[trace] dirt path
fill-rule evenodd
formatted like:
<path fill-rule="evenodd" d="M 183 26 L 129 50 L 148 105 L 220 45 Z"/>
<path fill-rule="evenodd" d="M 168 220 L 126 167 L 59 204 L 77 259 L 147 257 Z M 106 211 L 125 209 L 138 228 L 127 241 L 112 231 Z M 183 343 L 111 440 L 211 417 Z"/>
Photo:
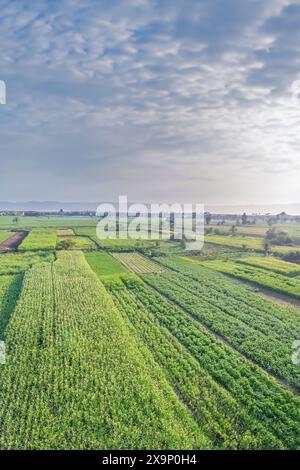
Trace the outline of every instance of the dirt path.
<path fill-rule="evenodd" d="M 300 309 L 300 300 L 290 297 L 287 295 L 281 294 L 271 290 L 263 288 L 259 288 L 258 292 L 256 292 L 256 294 L 268 300 L 270 300 L 279 305 L 287 307 L 292 307 L 298 310 Z"/>
<path fill-rule="evenodd" d="M 7 253 L 5 252 L 12 251 L 17 251 L 17 248 L 28 234 L 30 232 L 24 231 L 20 232 L 17 232 L 12 236 L 8 239 L 0 243 L 0 254 Z"/>

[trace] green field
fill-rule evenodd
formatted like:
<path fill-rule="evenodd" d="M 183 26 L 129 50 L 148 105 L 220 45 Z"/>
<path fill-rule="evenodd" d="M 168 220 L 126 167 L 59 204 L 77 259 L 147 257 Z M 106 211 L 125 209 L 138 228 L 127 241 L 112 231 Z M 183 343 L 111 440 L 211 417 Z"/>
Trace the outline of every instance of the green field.
<path fill-rule="evenodd" d="M 29 252 L 17 254 L 17 253 L 2 254 L 0 260 L 0 275 L 5 274 L 15 274 L 24 272 L 29 269 L 36 264 L 41 263 L 50 262 L 54 260 L 54 254 L 46 252 L 35 252 L 33 253 Z"/>
<path fill-rule="evenodd" d="M 192 418 L 185 406 L 179 399 L 159 367 L 145 346 L 131 335 L 130 330 L 101 283 L 91 271 L 81 253 L 60 253 L 56 262 L 51 265 L 36 266 L 26 273 L 20 299 L 6 332 L 7 364 L 0 368 L 0 395 L 1 399 L 0 420 L 0 445 L 2 449 L 74 449 L 87 448 L 91 449 L 170 448 L 208 448 L 213 444 Z"/>
<path fill-rule="evenodd" d="M 300 283 L 299 279 L 286 276 L 262 269 L 252 266 L 230 261 L 220 261 L 217 260 L 213 261 L 201 262 L 201 265 L 206 267 L 223 273 L 239 279 L 255 283 L 257 285 L 271 289 L 279 293 L 291 296 L 300 299 Z"/>
<path fill-rule="evenodd" d="M 57 234 L 56 230 L 46 229 L 34 229 L 29 232 L 27 237 L 22 242 L 18 249 L 20 251 L 29 251 L 50 250 L 55 250 L 57 242 Z"/>
<path fill-rule="evenodd" d="M 263 257 L 259 258 L 253 257 L 247 258 L 241 258 L 237 261 L 240 263 L 268 270 L 281 274 L 287 275 L 291 275 L 300 274 L 300 265 L 288 262 L 272 257 Z"/>
<path fill-rule="evenodd" d="M 138 253 L 113 253 L 114 258 L 118 260 L 124 266 L 131 271 L 138 274 L 141 273 L 156 273 L 161 272 L 166 270 L 160 265 L 143 256 Z"/>
<path fill-rule="evenodd" d="M 57 241 L 57 249 L 80 250 L 86 250 L 90 251 L 98 249 L 97 248 L 96 244 L 90 238 L 81 236 L 60 236 Z"/>
<path fill-rule="evenodd" d="M 15 222 L 15 216 L 0 216 L 0 228 L 6 229 L 7 228 L 25 229 L 38 228 L 42 229 L 45 228 L 58 228 L 89 227 L 96 227 L 98 220 L 96 217 L 75 217 L 67 216 L 69 217 L 59 216 L 36 216 L 32 217 L 28 216 L 17 216 L 17 222 Z"/>
<path fill-rule="evenodd" d="M 300 317 L 295 307 L 283 307 L 258 295 L 256 289 L 249 283 L 300 298 L 299 265 L 282 261 L 271 256 L 259 256 L 237 247 L 206 243 L 202 252 L 190 254 L 180 242 L 107 240 L 103 250 L 93 227 L 62 226 L 32 229 L 19 248 L 19 253 L 0 254 L 0 339 L 6 342 L 6 364 L 0 367 L 0 449 L 295 449 L 300 447 L 299 416 L 300 368 L 292 362 L 293 342 L 300 337 Z M 223 236 L 227 240 L 248 239 L 240 237 Z"/>
<path fill-rule="evenodd" d="M 85 257 L 93 271 L 99 276 L 105 276 L 118 274 L 124 272 L 125 268 L 114 258 L 110 254 L 106 253 L 98 252 L 92 253 L 85 253 Z"/>
<path fill-rule="evenodd" d="M 0 244 L 14 235 L 16 234 L 13 232 L 0 231 Z"/>
<path fill-rule="evenodd" d="M 130 279 L 128 283 L 124 280 L 130 292 L 137 298 L 135 310 L 130 312 L 130 301 L 121 296 L 122 308 L 127 314 L 142 338 L 149 344 L 152 351 L 156 348 L 156 356 L 170 374 L 178 390 L 185 389 L 184 396 L 190 404 L 190 408 L 197 418 L 200 409 L 200 420 L 207 422 L 207 428 L 222 447 L 223 441 L 225 448 L 275 448 L 294 447 L 299 441 L 298 429 L 299 401 L 268 376 L 258 367 L 250 363 L 230 347 L 221 342 L 200 323 L 173 303 L 171 303 L 151 288 L 140 282 L 134 282 Z M 180 354 L 173 354 L 164 338 L 171 338 L 176 348 L 184 347 L 190 361 L 182 363 Z M 138 326 L 140 316 L 146 317 L 149 323 L 156 326 L 155 333 L 149 333 L 149 326 L 145 335 L 144 324 Z M 194 376 L 190 365 L 194 358 L 201 369 L 201 373 Z M 200 387 L 208 410 L 204 410 L 196 397 Z M 147 281 L 156 279 L 157 275 L 147 275 Z M 120 298 L 118 289 L 113 293 Z M 161 279 L 166 274 L 158 274 Z M 160 336 L 156 329 L 159 328 Z M 214 388 L 213 394 L 210 387 Z M 216 435 L 213 429 L 217 429 Z"/>
<path fill-rule="evenodd" d="M 251 291 L 233 285 L 226 278 L 204 268 L 199 264 L 173 260 L 163 260 L 164 265 L 173 268 L 173 272 L 144 276 L 148 283 L 176 303 L 217 334 L 223 337 L 244 354 L 266 370 L 300 389 L 300 369 L 291 362 L 291 344 L 294 338 L 300 335 L 300 316 L 295 315 L 295 311 L 290 311 L 257 297 Z M 215 260 L 203 264 L 216 264 Z"/>
<path fill-rule="evenodd" d="M 225 235 L 226 236 L 216 235 L 205 235 L 205 243 L 213 244 L 222 245 L 229 247 L 238 248 L 242 248 L 246 250 L 252 250 L 256 251 L 263 252 L 264 250 L 263 240 L 259 238 L 249 237 L 244 237 Z M 269 249 L 271 253 L 286 254 L 295 251 L 299 248 L 291 246 L 270 245 Z"/>

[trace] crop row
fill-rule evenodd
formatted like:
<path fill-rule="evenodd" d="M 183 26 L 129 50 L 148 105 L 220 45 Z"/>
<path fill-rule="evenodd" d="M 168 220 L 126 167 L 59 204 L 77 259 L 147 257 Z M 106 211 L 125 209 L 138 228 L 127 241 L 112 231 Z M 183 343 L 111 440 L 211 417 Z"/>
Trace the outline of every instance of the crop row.
<path fill-rule="evenodd" d="M 292 362 L 292 345 L 294 340 L 300 337 L 300 319 L 296 314 L 290 322 L 277 319 L 272 322 L 272 318 L 246 306 L 242 303 L 223 295 L 218 296 L 213 289 L 205 288 L 200 283 L 181 274 L 171 273 L 166 273 L 147 277 L 147 281 L 170 299 L 179 305 L 214 332 L 228 341 L 242 353 L 254 361 L 266 370 L 293 385 L 300 388 L 300 368 Z"/>
<path fill-rule="evenodd" d="M 119 310 L 132 323 L 133 335 L 137 334 L 139 338 L 143 340 L 152 353 L 155 359 L 162 367 L 169 381 L 190 409 L 195 419 L 213 442 L 214 448 L 233 449 L 248 449 L 276 447 L 280 448 L 284 445 L 261 422 L 249 415 L 245 409 L 221 384 L 217 383 L 188 350 L 165 327 L 160 324 L 159 319 L 150 312 L 150 308 L 145 306 L 143 302 L 126 290 L 120 283 L 110 281 L 104 283 L 111 294 Z M 169 310 L 170 306 L 161 298 L 148 294 L 147 300 L 151 302 L 151 310 L 155 309 L 156 315 L 164 309 Z"/>
<path fill-rule="evenodd" d="M 0 367 L 0 448 L 5 449 L 78 449 L 185 448 L 189 449 L 210 447 L 211 443 L 202 432 L 186 408 L 180 401 L 167 381 L 163 373 L 143 344 L 132 337 L 130 331 L 106 290 L 89 267 L 81 252 L 60 252 L 55 263 L 35 266 L 25 274 L 21 296 L 6 331 L 7 361 L 5 367 Z"/>
<path fill-rule="evenodd" d="M 10 318 L 18 298 L 21 289 L 22 283 L 22 275 L 1 275 L 0 278 L 0 340 L 5 340 L 5 331 Z"/>
<path fill-rule="evenodd" d="M 235 260 L 240 263 L 260 268 L 270 271 L 285 275 L 289 275 L 300 274 L 300 266 L 296 264 L 288 262 L 269 256 L 270 257 L 259 257 L 261 258 L 252 257 L 242 258 Z"/>
<path fill-rule="evenodd" d="M 242 284 L 237 280 L 231 277 L 225 276 L 221 273 L 207 268 L 202 261 L 200 264 L 198 259 L 196 262 L 189 261 L 185 258 L 177 257 L 159 258 L 159 263 L 174 271 L 178 272 L 198 282 L 197 288 L 201 291 L 205 289 L 214 291 L 214 296 L 218 297 L 224 305 L 228 299 L 237 301 L 236 306 L 239 310 L 242 306 L 255 309 L 255 314 L 258 318 L 261 314 L 265 322 L 268 318 L 271 323 L 270 328 L 279 318 L 280 322 L 287 321 L 297 321 L 294 308 L 284 307 L 262 298 L 255 293 L 254 288 L 246 284 Z"/>
<path fill-rule="evenodd" d="M 166 327 L 191 354 L 196 358 L 200 365 L 220 386 L 224 388 L 249 416 L 251 422 L 254 427 L 256 421 L 268 430 L 266 434 L 259 432 L 257 438 L 268 443 L 269 448 L 278 447 L 278 438 L 288 448 L 297 448 L 299 444 L 299 399 L 267 375 L 257 366 L 251 363 L 231 348 L 220 341 L 204 327 L 176 306 L 167 301 L 161 296 L 143 283 L 124 278 L 124 281 L 129 289 L 134 293 L 143 304 L 156 318 L 162 327 Z M 273 433 L 276 438 L 272 441 L 269 433 Z M 146 278 L 154 278 L 158 275 L 147 275 Z M 225 415 L 231 412 L 223 410 Z M 249 445 L 252 439 L 249 434 Z M 237 429 L 239 427 L 237 414 Z"/>
<path fill-rule="evenodd" d="M 143 256 L 138 253 L 113 253 L 114 258 L 120 262 L 128 269 L 133 272 L 137 274 L 142 273 L 157 273 L 166 271 L 166 269 L 160 265 Z"/>
<path fill-rule="evenodd" d="M 201 262 L 202 265 L 214 270 L 227 274 L 238 279 L 249 281 L 254 283 L 260 286 L 269 288 L 280 293 L 300 299 L 300 283 L 297 278 L 293 278 L 262 269 L 252 266 L 247 266 L 240 263 L 229 261 L 224 261 L 212 260 L 214 261 Z"/>

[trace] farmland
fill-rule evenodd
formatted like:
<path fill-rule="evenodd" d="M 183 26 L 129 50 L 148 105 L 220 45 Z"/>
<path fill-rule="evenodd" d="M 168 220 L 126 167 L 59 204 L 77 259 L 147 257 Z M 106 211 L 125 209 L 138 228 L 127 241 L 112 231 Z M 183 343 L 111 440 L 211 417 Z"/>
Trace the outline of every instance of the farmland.
<path fill-rule="evenodd" d="M 56 230 L 48 229 L 33 229 L 25 239 L 22 243 L 19 248 L 20 251 L 28 251 L 49 250 L 55 250 L 57 241 L 57 234 Z"/>
<path fill-rule="evenodd" d="M 0 231 L 0 244 L 4 241 L 13 236 L 15 234 L 12 232 L 4 231 Z"/>
<path fill-rule="evenodd" d="M 300 281 L 296 277 L 295 279 L 288 276 L 281 275 L 271 271 L 266 272 L 266 271 L 257 267 L 229 261 L 207 261 L 200 264 L 214 270 L 227 274 L 235 278 L 255 283 L 257 285 L 271 289 L 282 294 L 285 294 L 300 299 Z"/>
<path fill-rule="evenodd" d="M 229 247 L 238 248 L 242 248 L 247 250 L 251 250 L 260 252 L 264 251 L 263 239 L 259 238 L 242 236 L 236 236 L 224 235 L 226 236 L 218 235 L 205 235 L 205 242 L 211 244 L 221 245 Z M 290 252 L 294 251 L 298 248 L 292 246 L 270 245 L 269 250 L 273 253 L 282 254 L 286 254 Z"/>
<path fill-rule="evenodd" d="M 299 265 L 283 261 L 272 256 L 263 256 L 220 244 L 208 244 L 202 252 L 190 254 L 180 242 L 117 240 L 97 240 L 95 226 L 66 225 L 64 218 L 44 218 L 51 226 L 29 228 L 29 233 L 15 252 L 0 254 L 0 339 L 6 343 L 6 363 L 0 366 L 0 449 L 297 449 L 300 445 L 299 418 L 300 368 L 292 362 L 293 342 L 300 337 L 300 318 L 298 310 L 281 306 L 260 297 L 253 285 L 280 291 L 293 298 L 300 295 Z M 223 236 L 230 240 L 239 237 Z"/>
<path fill-rule="evenodd" d="M 96 249 L 96 245 L 93 240 L 87 237 L 73 236 L 60 236 L 57 241 L 57 249 L 65 249 L 82 250 L 86 250 L 91 251 Z"/>
<path fill-rule="evenodd" d="M 86 253 L 85 256 L 87 261 L 94 272 L 99 276 L 109 276 L 125 272 L 125 269 L 114 257 L 107 253 L 96 252 L 94 253 Z"/>
<path fill-rule="evenodd" d="M 152 261 L 137 253 L 126 253 L 118 254 L 114 253 L 113 255 L 115 259 L 116 259 L 132 272 L 137 273 L 156 273 L 165 271 L 166 269 L 160 265 Z"/>
<path fill-rule="evenodd" d="M 244 264 L 260 268 L 275 272 L 281 274 L 287 275 L 291 275 L 300 274 L 300 266 L 293 263 L 288 262 L 272 257 L 266 257 L 258 258 L 253 257 L 249 258 L 240 258 L 237 262 Z"/>
<path fill-rule="evenodd" d="M 0 369 L 0 393 L 2 406 L 0 412 L 1 448 L 50 448 L 54 449 L 91 448 L 173 448 L 206 448 L 210 446 L 210 441 L 192 419 L 190 415 L 178 398 L 146 348 L 133 339 L 128 328 L 103 286 L 89 269 L 81 253 L 70 254 L 62 253 L 53 265 L 36 266 L 26 273 L 21 296 L 13 317 L 6 332 L 8 355 L 7 365 Z M 139 399 L 139 408 L 135 407 L 137 395 Z"/>

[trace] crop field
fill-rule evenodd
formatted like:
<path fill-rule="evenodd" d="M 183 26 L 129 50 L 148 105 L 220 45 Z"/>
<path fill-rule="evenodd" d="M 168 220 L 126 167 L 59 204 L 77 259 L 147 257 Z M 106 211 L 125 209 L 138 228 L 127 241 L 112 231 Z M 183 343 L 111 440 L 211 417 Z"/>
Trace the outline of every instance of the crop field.
<path fill-rule="evenodd" d="M 7 364 L 0 369 L 0 394 L 2 406 L 0 412 L 1 448 L 35 449 L 112 448 L 208 448 L 211 443 L 177 396 L 160 369 L 143 344 L 133 338 L 128 327 L 101 283 L 92 272 L 81 253 L 65 253 L 61 252 L 56 263 L 36 266 L 25 274 L 22 292 L 17 306 L 6 332 L 6 341 L 8 352 Z M 138 408 L 136 397 L 140 397 Z"/>
<path fill-rule="evenodd" d="M 44 252 L 35 252 L 33 253 L 29 252 L 24 253 L 16 254 L 11 253 L 7 254 L 2 254 L 0 260 L 0 275 L 7 274 L 15 274 L 22 273 L 29 269 L 36 264 L 54 261 L 54 256 L 52 253 Z"/>
<path fill-rule="evenodd" d="M 57 230 L 57 236 L 60 237 L 71 237 L 75 235 L 75 233 L 73 229 L 61 229 Z"/>
<path fill-rule="evenodd" d="M 288 262 L 272 257 L 263 257 L 259 258 L 253 257 L 247 258 L 241 258 L 237 260 L 240 263 L 260 268 L 272 271 L 281 274 L 287 275 L 291 275 L 300 274 L 300 265 Z"/>
<path fill-rule="evenodd" d="M 0 254 L 0 340 L 6 344 L 6 362 L 0 366 L 0 449 L 296 449 L 300 447 L 300 367 L 291 360 L 293 352 L 292 343 L 300 337 L 300 316 L 295 308 L 278 305 L 257 295 L 257 289 L 240 280 L 250 280 L 237 274 L 252 276 L 251 283 L 284 290 L 290 297 L 299 295 L 298 265 L 282 261 L 273 257 L 241 252 L 238 248 L 207 244 L 203 251 L 190 257 L 180 242 L 108 240 L 103 250 L 93 227 L 64 226 L 50 228 L 33 228 L 15 253 Z"/>
<path fill-rule="evenodd" d="M 205 235 L 205 242 L 207 243 L 227 246 L 228 247 L 240 248 L 262 252 L 264 251 L 263 239 L 252 237 L 244 237 L 225 235 L 226 236 L 218 235 Z M 271 253 L 286 254 L 297 250 L 297 247 L 289 246 L 270 245 L 269 249 Z"/>
<path fill-rule="evenodd" d="M 82 250 L 86 250 L 90 251 L 98 249 L 97 248 L 96 244 L 90 238 L 81 236 L 60 236 L 57 241 L 57 249 Z"/>
<path fill-rule="evenodd" d="M 100 240 L 97 236 L 96 232 L 96 228 L 97 227 L 93 228 L 76 228 L 75 231 L 77 235 L 83 235 L 88 236 L 101 248 L 107 250 L 119 252 L 128 251 L 133 251 L 138 248 L 153 248 L 156 246 L 156 242 L 152 240 L 143 240 L 137 239 L 139 240 L 129 239 L 110 239 Z"/>
<path fill-rule="evenodd" d="M 231 227 L 234 225 L 236 229 L 236 235 L 246 235 L 255 236 L 263 238 L 265 237 L 267 231 L 271 228 L 273 228 L 277 230 L 286 232 L 290 237 L 296 240 L 300 238 L 300 227 L 299 223 L 276 223 L 271 225 L 271 227 L 265 223 L 252 224 L 244 225 L 239 225 L 234 221 L 228 221 L 223 225 L 217 225 L 216 221 L 212 222 L 206 228 L 211 228 L 218 231 L 227 233 L 231 233 Z"/>
<path fill-rule="evenodd" d="M 59 216 L 36 216 L 32 217 L 28 216 L 18 216 L 16 221 L 14 216 L 0 216 L 0 229 L 26 229 L 37 228 L 41 229 L 50 228 L 55 228 L 59 229 L 63 228 L 86 227 L 96 227 L 98 220 L 96 217 L 75 217 L 67 216 L 69 217 Z"/>
<path fill-rule="evenodd" d="M 175 302 L 196 319 L 227 341 L 242 353 L 267 371 L 288 383 L 300 389 L 300 369 L 291 362 L 291 345 L 295 337 L 300 334 L 300 317 L 290 310 L 279 307 L 255 296 L 252 292 L 239 288 L 238 295 L 234 295 L 234 286 L 229 285 L 228 291 L 222 276 L 208 273 L 206 269 L 199 267 L 194 276 L 181 273 L 182 266 L 177 272 L 171 272 L 155 275 L 143 276 L 147 282 L 170 300 Z"/>
<path fill-rule="evenodd" d="M 285 392 L 256 368 L 222 344 L 179 309 L 169 303 L 139 280 L 125 276 L 123 286 L 118 282 L 109 280 L 105 284 L 119 310 L 131 326 L 132 333 L 145 343 L 163 369 L 169 381 L 180 393 L 196 421 L 206 432 L 213 443 L 213 448 L 262 448 L 266 447 L 283 448 L 286 444 L 280 440 L 280 425 L 276 431 L 272 427 L 267 406 L 260 409 L 260 414 L 255 409 L 255 382 L 260 383 L 262 396 L 274 403 L 276 392 L 283 393 L 282 400 L 289 396 L 291 411 L 296 403 L 293 397 Z M 251 393 L 239 395 L 239 387 L 247 388 L 242 385 L 242 370 L 245 374 L 248 368 L 248 386 Z M 224 374 L 222 378 L 214 370 L 213 366 L 221 355 L 224 361 Z M 235 360 L 237 364 L 237 371 L 233 372 L 229 363 Z M 232 374 L 236 380 L 236 388 L 230 386 Z M 194 348 L 188 339 L 194 336 Z M 238 380 L 238 367 L 240 367 L 241 376 Z M 226 388 L 222 387 L 225 379 Z"/>
<path fill-rule="evenodd" d="M 140 273 L 154 273 L 163 272 L 167 270 L 160 265 L 141 255 L 137 253 L 121 253 L 119 254 L 113 253 L 114 258 L 124 265 L 127 269 L 137 274 Z"/>
<path fill-rule="evenodd" d="M 214 270 L 227 274 L 235 278 L 251 282 L 263 287 L 271 289 L 279 293 L 291 296 L 300 299 L 300 283 L 299 279 L 279 274 L 252 266 L 230 261 L 221 261 L 215 260 L 213 261 L 201 262 L 202 265 Z"/>
<path fill-rule="evenodd" d="M 49 250 L 55 250 L 57 242 L 57 234 L 56 230 L 46 229 L 33 229 L 24 240 L 19 247 L 19 251 L 28 251 Z"/>
<path fill-rule="evenodd" d="M 102 252 L 94 252 L 92 253 L 85 253 L 85 257 L 90 266 L 95 273 L 99 276 L 109 276 L 119 274 L 125 272 L 125 268 L 112 256 L 110 254 Z"/>
<path fill-rule="evenodd" d="M 22 282 L 22 274 L 16 275 L 1 275 L 0 278 L 0 339 L 1 341 L 5 340 L 5 331 L 10 319 L 11 314 L 12 314 L 21 290 Z"/>

